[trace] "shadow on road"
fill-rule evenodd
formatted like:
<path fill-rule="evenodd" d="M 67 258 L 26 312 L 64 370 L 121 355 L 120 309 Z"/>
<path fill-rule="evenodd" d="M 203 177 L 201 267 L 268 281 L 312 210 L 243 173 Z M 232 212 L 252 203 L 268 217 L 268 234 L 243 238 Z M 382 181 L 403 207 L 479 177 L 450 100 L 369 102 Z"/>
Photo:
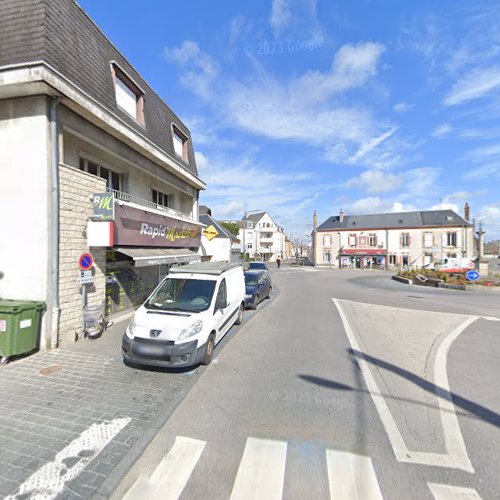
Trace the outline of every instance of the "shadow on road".
<path fill-rule="evenodd" d="M 425 390 L 438 396 L 453 401 L 454 405 L 464 410 L 463 412 L 457 411 L 458 415 L 483 421 L 496 427 L 500 427 L 500 415 L 492 410 L 444 389 L 406 370 L 388 362 L 353 349 L 347 349 L 348 353 L 355 359 L 364 359 L 369 363 L 378 367 L 392 372 L 404 378 Z M 353 387 L 319 377 L 299 374 L 298 377 L 306 381 L 314 384 L 332 389 L 346 391 L 354 391 L 369 394 L 367 390 Z M 440 409 L 439 406 L 426 404 L 419 401 L 404 398 L 400 398 L 385 394 L 376 394 L 388 399 L 392 399 L 418 405 L 422 405 L 431 408 Z"/>

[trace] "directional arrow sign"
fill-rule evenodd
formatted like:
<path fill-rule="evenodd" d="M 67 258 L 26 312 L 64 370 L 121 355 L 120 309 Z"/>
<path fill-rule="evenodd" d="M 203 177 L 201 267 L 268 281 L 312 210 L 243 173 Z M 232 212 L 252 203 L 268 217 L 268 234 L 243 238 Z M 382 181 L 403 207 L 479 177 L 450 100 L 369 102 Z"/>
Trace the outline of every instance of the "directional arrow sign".
<path fill-rule="evenodd" d="M 469 270 L 466 274 L 467 279 L 470 281 L 475 281 L 479 279 L 480 278 L 480 274 L 475 270 Z"/>

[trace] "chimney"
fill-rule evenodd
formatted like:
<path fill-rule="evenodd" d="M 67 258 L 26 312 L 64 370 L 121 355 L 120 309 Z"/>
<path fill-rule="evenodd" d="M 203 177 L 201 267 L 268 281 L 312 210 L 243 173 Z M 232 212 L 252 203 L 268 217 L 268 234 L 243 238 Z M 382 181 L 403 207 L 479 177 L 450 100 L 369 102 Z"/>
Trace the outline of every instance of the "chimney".
<path fill-rule="evenodd" d="M 466 202 L 464 206 L 464 217 L 467 222 L 470 222 L 470 208 L 468 203 Z"/>
<path fill-rule="evenodd" d="M 313 221 L 313 229 L 314 231 L 317 227 L 317 214 L 316 210 L 314 210 Z"/>
<path fill-rule="evenodd" d="M 344 217 L 344 213 L 342 209 L 341 208 L 339 215 L 339 219 L 341 224 L 343 223 Z"/>

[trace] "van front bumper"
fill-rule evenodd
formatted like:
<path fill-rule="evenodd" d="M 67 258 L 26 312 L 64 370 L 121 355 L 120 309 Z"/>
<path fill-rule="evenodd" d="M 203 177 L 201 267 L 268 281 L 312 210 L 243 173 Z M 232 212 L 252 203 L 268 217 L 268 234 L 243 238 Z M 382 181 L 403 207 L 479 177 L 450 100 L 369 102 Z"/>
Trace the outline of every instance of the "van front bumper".
<path fill-rule="evenodd" d="M 122 338 L 122 353 L 125 361 L 135 364 L 159 367 L 180 367 L 194 365 L 198 363 L 198 340 L 180 344 L 176 344 L 172 341 L 153 340 L 138 338 L 130 339 L 125 333 Z"/>

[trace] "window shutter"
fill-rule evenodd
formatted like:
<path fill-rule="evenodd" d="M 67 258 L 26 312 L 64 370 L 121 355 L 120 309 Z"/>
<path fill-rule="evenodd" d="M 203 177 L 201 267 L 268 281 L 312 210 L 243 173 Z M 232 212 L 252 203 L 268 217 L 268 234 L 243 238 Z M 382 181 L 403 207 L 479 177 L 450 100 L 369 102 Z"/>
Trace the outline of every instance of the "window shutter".
<path fill-rule="evenodd" d="M 411 237 L 408 233 L 408 246 L 411 246 Z"/>
<path fill-rule="evenodd" d="M 442 236 L 442 245 L 443 247 L 447 246 L 447 233 L 443 233 Z"/>

